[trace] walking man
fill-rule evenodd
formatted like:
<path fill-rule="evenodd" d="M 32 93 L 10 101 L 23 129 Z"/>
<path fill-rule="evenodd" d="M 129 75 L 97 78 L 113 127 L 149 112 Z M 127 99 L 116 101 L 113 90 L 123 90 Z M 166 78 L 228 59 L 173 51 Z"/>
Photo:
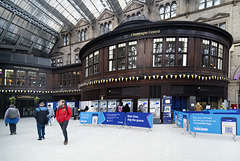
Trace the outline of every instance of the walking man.
<path fill-rule="evenodd" d="M 16 131 L 16 125 L 20 119 L 20 114 L 18 109 L 12 104 L 11 104 L 7 110 L 4 117 L 5 123 L 7 127 L 7 124 L 9 124 L 10 130 L 10 135 L 14 135 L 17 134 Z"/>
<path fill-rule="evenodd" d="M 59 121 L 59 124 L 62 130 L 64 137 L 65 141 L 64 139 L 64 145 L 67 145 L 68 143 L 67 127 L 68 125 L 69 120 L 72 115 L 72 111 L 71 111 L 70 107 L 65 104 L 65 100 L 61 99 L 60 101 L 59 99 L 58 106 L 56 114 L 56 119 L 58 123 Z"/>
<path fill-rule="evenodd" d="M 45 104 L 46 103 L 42 102 L 38 105 L 41 107 L 37 108 L 36 109 L 34 112 L 34 118 L 36 119 L 37 125 L 38 136 L 39 136 L 38 140 L 46 139 L 45 138 L 45 124 L 49 123 L 48 122 L 48 119 L 47 114 L 48 116 L 49 112 L 47 108 L 46 106 L 45 108 Z"/>

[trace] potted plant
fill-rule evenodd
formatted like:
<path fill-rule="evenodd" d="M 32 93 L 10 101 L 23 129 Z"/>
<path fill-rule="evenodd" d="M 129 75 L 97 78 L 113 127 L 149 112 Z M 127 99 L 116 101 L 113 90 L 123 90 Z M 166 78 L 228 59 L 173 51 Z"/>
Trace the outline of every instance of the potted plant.
<path fill-rule="evenodd" d="M 34 99 L 34 103 L 36 104 L 40 104 L 39 103 L 40 98 L 36 96 Z"/>
<path fill-rule="evenodd" d="M 14 106 L 16 102 L 16 98 L 13 96 L 9 98 L 9 100 L 10 104 L 14 104 Z"/>

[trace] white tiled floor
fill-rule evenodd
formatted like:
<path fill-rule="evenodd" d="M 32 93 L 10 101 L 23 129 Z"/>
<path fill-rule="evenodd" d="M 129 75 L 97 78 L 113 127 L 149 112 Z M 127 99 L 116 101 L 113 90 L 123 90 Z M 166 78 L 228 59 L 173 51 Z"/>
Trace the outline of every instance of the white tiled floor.
<path fill-rule="evenodd" d="M 171 125 L 163 125 L 165 124 L 154 125 L 152 131 L 148 132 L 148 130 L 143 128 L 130 127 L 121 128 L 118 126 L 105 126 L 101 127 L 97 126 L 89 125 L 84 126 L 79 124 L 79 120 L 70 120 L 68 128 L 69 140 L 69 144 L 65 146 L 63 143 L 63 136 L 59 125 L 55 123 L 53 126 L 46 126 L 46 139 L 38 142 L 36 123 L 34 118 L 22 118 L 17 125 L 17 135 L 9 135 L 9 126 L 6 127 L 3 120 L 0 120 L 0 161 L 42 161 L 46 160 L 51 161 L 236 161 L 240 160 L 240 139 L 238 135 L 236 142 L 230 136 L 210 134 L 197 134 L 196 138 L 187 132 L 173 124 Z"/>

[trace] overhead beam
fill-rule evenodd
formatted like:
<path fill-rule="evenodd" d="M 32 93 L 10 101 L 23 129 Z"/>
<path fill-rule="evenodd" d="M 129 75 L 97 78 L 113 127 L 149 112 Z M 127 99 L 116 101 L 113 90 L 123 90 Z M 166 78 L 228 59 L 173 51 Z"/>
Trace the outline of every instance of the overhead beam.
<path fill-rule="evenodd" d="M 87 16 L 82 13 L 84 11 L 79 11 L 80 8 L 75 6 L 77 5 L 70 0 L 67 1 L 78 11 L 78 12 L 86 21 L 90 23 L 93 28 L 93 25 L 91 21 L 88 17 L 85 17 Z"/>
<path fill-rule="evenodd" d="M 88 18 L 91 22 L 93 24 L 96 20 L 96 19 L 92 13 L 86 6 L 82 0 L 73 0 L 74 2 L 82 11 Z"/>
<path fill-rule="evenodd" d="M 38 20 L 32 17 L 32 15 L 31 15 L 22 9 L 18 6 L 14 4 L 12 4 L 14 3 L 8 0 L 1 0 L 0 2 L 0 6 L 1 6 L 6 9 L 17 15 L 22 18 L 26 20 L 27 21 L 28 21 L 32 24 L 36 25 L 37 27 L 41 28 L 45 31 L 56 36 L 58 36 L 58 32 L 42 23 Z"/>
<path fill-rule="evenodd" d="M 118 19 L 119 21 L 120 17 L 121 13 L 122 15 L 122 9 L 120 5 L 118 0 L 107 0 L 107 1 L 110 5 L 113 10 L 113 11 Z"/>
<path fill-rule="evenodd" d="M 44 0 L 37 0 L 38 2 L 39 3 L 48 11 L 58 18 L 58 19 L 62 21 L 65 26 L 67 26 L 67 27 L 70 31 L 73 27 L 74 29 L 74 24 L 68 20 L 65 16 L 61 15 L 63 14 L 61 13 L 55 8 L 50 5 Z"/>

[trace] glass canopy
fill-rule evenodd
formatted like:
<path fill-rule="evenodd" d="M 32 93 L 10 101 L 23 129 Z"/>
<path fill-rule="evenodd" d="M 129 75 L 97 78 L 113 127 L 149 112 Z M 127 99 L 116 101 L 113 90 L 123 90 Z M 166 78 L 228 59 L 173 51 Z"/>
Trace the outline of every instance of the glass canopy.
<path fill-rule="evenodd" d="M 35 51 L 41 52 L 44 55 L 48 55 L 51 51 L 53 47 L 57 40 L 59 34 L 62 29 L 69 31 L 78 23 L 80 19 L 84 18 L 91 24 L 95 22 L 102 12 L 107 9 L 113 12 L 117 15 L 122 13 L 122 10 L 133 0 L 0 0 L 0 48 L 6 48 L 6 45 L 12 45 L 12 52 L 15 52 L 19 50 L 26 50 L 29 54 Z M 146 0 L 138 0 L 141 2 L 146 3 Z M 154 0 L 149 0 L 152 2 Z"/>

